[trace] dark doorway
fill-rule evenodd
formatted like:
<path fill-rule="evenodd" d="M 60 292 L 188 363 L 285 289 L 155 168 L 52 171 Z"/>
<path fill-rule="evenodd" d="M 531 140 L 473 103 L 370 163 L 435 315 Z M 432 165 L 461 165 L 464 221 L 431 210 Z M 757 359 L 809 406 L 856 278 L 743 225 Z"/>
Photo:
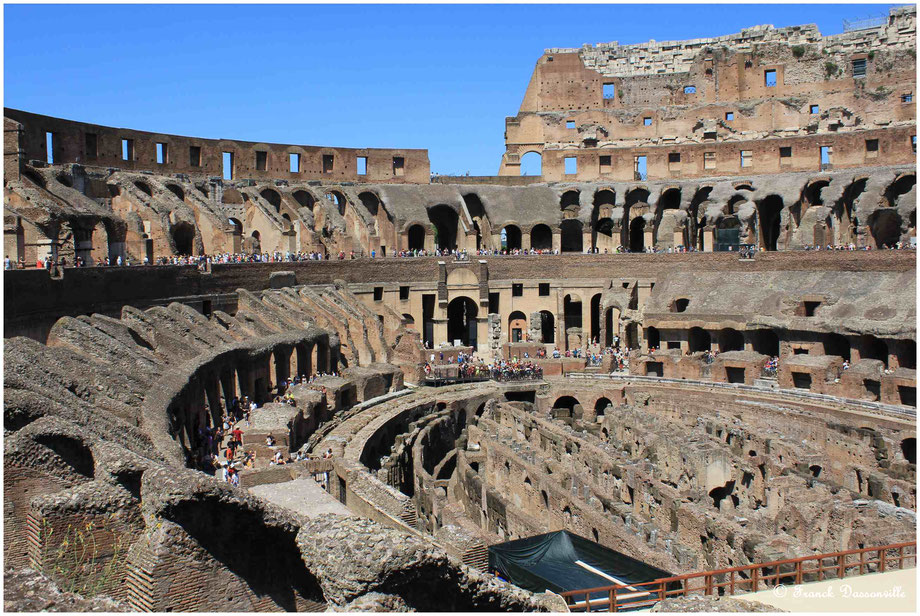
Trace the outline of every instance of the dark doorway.
<path fill-rule="evenodd" d="M 448 342 L 453 345 L 455 340 L 459 340 L 463 346 L 477 347 L 477 324 L 476 320 L 478 309 L 475 302 L 468 297 L 457 297 L 448 304 Z"/>
<path fill-rule="evenodd" d="M 176 249 L 176 254 L 181 255 L 192 255 L 195 233 L 194 227 L 190 224 L 186 222 L 179 222 L 172 228 L 172 235 Z"/>
<path fill-rule="evenodd" d="M 531 230 L 531 248 L 537 250 L 548 250 L 552 248 L 552 233 L 550 227 L 544 224 L 537 224 Z"/>
<path fill-rule="evenodd" d="M 637 217 L 630 222 L 629 233 L 629 246 L 630 252 L 644 252 L 645 246 L 645 221 L 643 217 Z"/>

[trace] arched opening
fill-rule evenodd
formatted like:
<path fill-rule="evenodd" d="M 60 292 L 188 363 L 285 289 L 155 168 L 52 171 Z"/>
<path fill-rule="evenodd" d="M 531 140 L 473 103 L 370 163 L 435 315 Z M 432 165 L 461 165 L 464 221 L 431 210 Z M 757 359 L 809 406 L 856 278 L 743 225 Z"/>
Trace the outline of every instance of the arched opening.
<path fill-rule="evenodd" d="M 680 313 L 685 312 L 689 304 L 690 300 L 687 298 L 678 298 L 673 301 L 670 307 L 670 312 Z"/>
<path fill-rule="evenodd" d="M 184 201 L 184 192 L 182 188 L 175 184 L 169 184 L 165 185 L 167 189 L 171 191 L 177 198 Z"/>
<path fill-rule="evenodd" d="M 607 347 L 614 347 L 614 338 L 619 334 L 619 315 L 620 311 L 618 308 L 608 307 L 605 312 L 605 336 L 604 345 Z"/>
<path fill-rule="evenodd" d="M 663 192 L 658 202 L 657 215 L 659 221 L 664 210 L 672 209 L 676 210 L 679 209 L 681 200 L 681 189 L 677 188 L 671 188 Z"/>
<path fill-rule="evenodd" d="M 744 348 L 744 339 L 742 333 L 736 329 L 726 328 L 719 332 L 718 337 L 719 351 L 724 353 L 730 351 L 742 351 Z"/>
<path fill-rule="evenodd" d="M 698 327 L 692 327 L 688 333 L 688 345 L 690 353 L 707 351 L 711 350 L 711 337 L 708 331 Z"/>
<path fill-rule="evenodd" d="M 280 194 L 276 191 L 272 189 L 265 189 L 260 192 L 260 196 L 274 207 L 276 213 L 280 213 L 281 202 L 281 198 Z"/>
<path fill-rule="evenodd" d="M 503 250 L 520 250 L 522 247 L 522 233 L 519 227 L 515 225 L 507 225 L 502 230 L 502 236 L 501 241 Z"/>
<path fill-rule="evenodd" d="M 408 244 L 408 250 L 423 250 L 425 246 L 425 237 L 426 233 L 424 227 L 418 223 L 409 227 L 407 234 Z"/>
<path fill-rule="evenodd" d="M 881 248 L 894 245 L 899 241 L 901 234 L 901 216 L 894 210 L 892 209 L 876 210 L 867 220 L 870 232 L 875 242 L 876 248 Z"/>
<path fill-rule="evenodd" d="M 825 336 L 824 347 L 824 351 L 825 355 L 833 355 L 841 357 L 845 360 L 849 361 L 851 357 L 851 348 L 849 340 L 841 334 L 832 333 Z"/>
<path fill-rule="evenodd" d="M 629 248 L 630 252 L 643 252 L 645 248 L 645 219 L 640 216 L 632 220 L 629 227 Z"/>
<path fill-rule="evenodd" d="M 609 250 L 616 248 L 613 237 L 614 227 L 612 218 L 602 218 L 597 221 L 595 227 L 595 237 L 594 246 L 600 250 L 605 248 Z"/>
<path fill-rule="evenodd" d="M 377 216 L 380 203 L 379 198 L 375 194 L 366 191 L 359 194 L 359 199 L 364 207 L 371 215 L 375 217 Z"/>
<path fill-rule="evenodd" d="M 554 403 L 552 409 L 566 409 L 571 413 L 574 409 L 575 405 L 580 404 L 578 400 L 571 396 L 560 396 Z"/>
<path fill-rule="evenodd" d="M 447 308 L 448 326 L 448 338 L 451 345 L 458 341 L 464 346 L 471 346 L 475 349 L 477 345 L 477 323 L 476 319 L 478 312 L 476 302 L 468 297 L 462 296 L 456 298 L 449 303 Z"/>
<path fill-rule="evenodd" d="M 195 232 L 194 226 L 187 222 L 180 222 L 173 226 L 171 233 L 175 246 L 176 254 L 181 255 L 192 255 L 193 251 Z"/>
<path fill-rule="evenodd" d="M 571 328 L 582 328 L 582 304 L 581 300 L 578 296 L 566 295 L 564 298 L 564 325 L 566 331 Z"/>
<path fill-rule="evenodd" d="M 592 343 L 600 342 L 600 310 L 601 294 L 599 293 L 592 296 L 590 303 L 590 334 Z"/>
<path fill-rule="evenodd" d="M 734 214 L 720 217 L 716 223 L 716 233 L 714 251 L 737 251 L 741 241 L 740 234 L 741 230 L 740 226 L 740 222 Z"/>
<path fill-rule="evenodd" d="M 139 181 L 134 182 L 135 187 L 149 196 L 152 196 L 152 191 L 150 187 L 147 183 Z"/>
<path fill-rule="evenodd" d="M 757 206 L 758 215 L 761 237 L 761 247 L 768 251 L 776 251 L 780 233 L 781 213 L 783 209 L 783 203 L 782 198 L 776 195 L 770 195 L 759 202 Z"/>
<path fill-rule="evenodd" d="M 403 320 L 405 325 L 407 329 L 415 329 L 415 322 L 414 317 L 410 314 L 406 313 L 402 313 Z"/>
<path fill-rule="evenodd" d="M 561 232 L 561 252 L 583 252 L 583 225 L 580 220 L 572 218 L 563 220 L 560 226 Z"/>
<path fill-rule="evenodd" d="M 761 330 L 756 330 L 753 335 L 753 348 L 758 353 L 772 357 L 779 357 L 779 337 L 773 330 L 765 329 Z"/>
<path fill-rule="evenodd" d="M 902 176 L 886 188 L 884 195 L 890 206 L 893 207 L 897 205 L 898 198 L 902 195 L 907 193 L 915 186 L 916 182 L 915 174 L 907 174 Z"/>
<path fill-rule="evenodd" d="M 457 230 L 459 218 L 457 212 L 447 205 L 440 204 L 433 207 L 428 210 L 428 215 L 435 228 L 435 243 L 437 247 L 442 250 L 452 250 L 456 249 L 456 244 Z"/>
<path fill-rule="evenodd" d="M 605 397 L 600 397 L 596 402 L 594 407 L 595 415 L 596 417 L 601 418 L 606 415 L 606 411 L 608 407 L 612 407 L 612 403 L 609 399 Z"/>
<path fill-rule="evenodd" d="M 577 213 L 580 203 L 580 192 L 576 190 L 569 190 L 562 194 L 560 201 L 560 210 L 573 210 Z"/>
<path fill-rule="evenodd" d="M 508 318 L 508 338 L 509 342 L 521 342 L 525 340 L 525 333 L 527 329 L 527 324 L 526 315 L 520 311 L 513 311 Z"/>
<path fill-rule="evenodd" d="M 870 335 L 863 335 L 860 340 L 860 356 L 864 359 L 874 359 L 882 361 L 887 369 L 888 366 L 888 351 L 887 344 L 882 340 Z"/>
<path fill-rule="evenodd" d="M 555 344 L 555 320 L 552 312 L 545 310 L 540 311 L 541 319 L 541 336 L 543 344 Z"/>
<path fill-rule="evenodd" d="M 335 191 L 331 191 L 326 193 L 325 197 L 329 200 L 336 204 L 338 211 L 340 215 L 344 215 L 346 207 L 347 201 L 345 197 L 341 192 Z"/>
<path fill-rule="evenodd" d="M 251 248 L 253 253 L 257 254 L 261 254 L 261 236 L 259 230 L 254 230 L 251 234 Z"/>
<path fill-rule="evenodd" d="M 658 329 L 653 326 L 649 326 L 646 330 L 646 339 L 647 345 L 649 350 L 656 349 L 660 349 L 660 334 Z"/>
<path fill-rule="evenodd" d="M 292 194 L 293 198 L 297 201 L 300 206 L 312 209 L 315 203 L 315 199 L 311 194 L 306 191 L 302 190 L 297 190 Z"/>
<path fill-rule="evenodd" d="M 542 176 L 542 156 L 540 153 L 531 151 L 524 154 L 520 160 L 520 176 Z"/>
<path fill-rule="evenodd" d="M 549 226 L 542 224 L 537 224 L 531 230 L 531 249 L 538 250 L 548 250 L 552 248 L 552 232 Z"/>
<path fill-rule="evenodd" d="M 911 464 L 916 464 L 916 438 L 912 437 L 901 440 L 900 447 L 904 458 Z"/>

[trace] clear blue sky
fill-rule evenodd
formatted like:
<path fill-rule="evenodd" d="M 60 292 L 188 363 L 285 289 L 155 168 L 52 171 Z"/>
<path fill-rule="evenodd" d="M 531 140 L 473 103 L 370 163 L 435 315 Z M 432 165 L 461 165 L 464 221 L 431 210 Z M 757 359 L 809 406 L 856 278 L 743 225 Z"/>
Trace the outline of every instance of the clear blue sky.
<path fill-rule="evenodd" d="M 789 25 L 816 23 L 824 35 L 842 32 L 842 20 L 886 13 L 889 5 L 796 5 L 398 5 L 273 5 L 85 5 L 5 5 L 5 106 L 99 124 L 210 138 L 350 147 L 428 147 L 433 172 L 494 176 L 503 150 L 504 117 L 516 114 L 536 60 L 547 47 L 571 47 L 617 40 L 620 44 L 717 36 L 758 24 Z"/>

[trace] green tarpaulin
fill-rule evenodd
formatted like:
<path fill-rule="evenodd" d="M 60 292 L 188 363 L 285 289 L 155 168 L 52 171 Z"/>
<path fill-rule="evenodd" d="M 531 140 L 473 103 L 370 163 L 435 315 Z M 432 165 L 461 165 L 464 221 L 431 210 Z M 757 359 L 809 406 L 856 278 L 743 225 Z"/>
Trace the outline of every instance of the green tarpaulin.
<path fill-rule="evenodd" d="M 557 593 L 566 591 L 608 586 L 619 583 L 634 584 L 672 576 L 669 572 L 656 568 L 565 530 L 489 546 L 489 565 L 491 570 L 517 586 L 535 592 L 550 590 Z M 605 596 L 602 592 L 591 597 Z M 604 573 L 607 577 L 591 569 Z"/>

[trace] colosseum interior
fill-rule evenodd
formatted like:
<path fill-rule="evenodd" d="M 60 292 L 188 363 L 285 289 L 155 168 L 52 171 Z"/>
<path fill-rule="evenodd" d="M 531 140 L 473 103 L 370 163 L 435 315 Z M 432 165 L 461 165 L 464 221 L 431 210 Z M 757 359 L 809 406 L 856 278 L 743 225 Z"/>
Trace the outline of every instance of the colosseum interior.
<path fill-rule="evenodd" d="M 518 587 L 494 561 L 493 546 L 563 530 L 677 579 L 623 596 L 665 602 L 696 595 L 724 598 L 776 584 L 842 578 L 916 566 L 916 9 L 906 6 L 870 28 L 823 37 L 814 25 L 755 28 L 713 39 L 547 50 L 537 62 L 517 116 L 506 118 L 506 150 L 496 177 L 432 177 L 426 150 L 322 147 L 203 139 L 88 124 L 6 108 L 4 112 L 4 248 L 13 265 L 4 273 L 4 556 L 6 589 L 27 582 L 49 597 L 54 587 L 80 596 L 79 609 L 159 611 L 571 611 L 618 608 L 616 601 L 567 593 L 586 586 Z M 236 484 L 223 480 L 229 435 L 213 436 L 228 420 L 240 427 Z M 520 175 L 526 155 L 542 157 L 541 176 Z M 593 587 L 633 588 L 600 571 Z M 258 405 L 244 419 L 239 399 Z"/>

